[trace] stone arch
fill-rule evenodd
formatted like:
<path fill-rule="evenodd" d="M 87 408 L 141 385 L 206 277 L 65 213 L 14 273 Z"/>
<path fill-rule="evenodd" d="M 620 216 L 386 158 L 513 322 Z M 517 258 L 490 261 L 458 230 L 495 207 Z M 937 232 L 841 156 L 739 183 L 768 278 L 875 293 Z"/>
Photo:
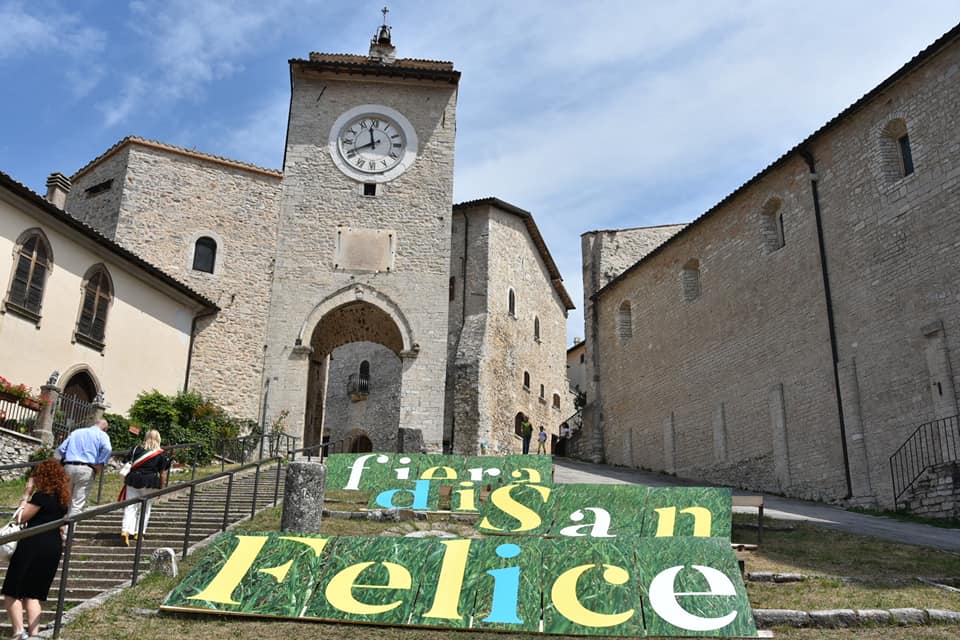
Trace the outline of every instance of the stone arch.
<path fill-rule="evenodd" d="M 373 451 L 373 445 L 369 436 L 364 431 L 352 431 L 348 436 L 349 440 L 347 449 L 349 453 L 364 453 Z"/>
<path fill-rule="evenodd" d="M 352 284 L 337 291 L 324 299 L 308 314 L 301 326 L 296 339 L 297 344 L 310 344 L 314 349 L 314 354 L 328 354 L 337 346 L 360 340 L 382 344 L 401 357 L 414 357 L 419 350 L 409 323 L 398 305 L 386 295 L 370 286 L 362 284 Z M 328 325 L 342 321 L 352 324 L 358 322 L 363 325 L 348 335 L 330 336 L 318 342 L 316 338 L 322 323 Z M 385 326 L 387 320 L 392 321 L 395 333 Z"/>
<path fill-rule="evenodd" d="M 104 393 L 103 387 L 92 369 L 83 363 L 69 367 L 60 378 L 62 395 L 69 395 L 85 402 L 93 402 L 96 397 Z"/>

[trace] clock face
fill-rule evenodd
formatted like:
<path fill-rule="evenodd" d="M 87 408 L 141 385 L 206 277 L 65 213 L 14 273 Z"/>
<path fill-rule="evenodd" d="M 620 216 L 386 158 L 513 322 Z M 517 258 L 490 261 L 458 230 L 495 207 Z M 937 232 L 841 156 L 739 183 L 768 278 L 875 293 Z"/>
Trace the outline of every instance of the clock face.
<path fill-rule="evenodd" d="M 382 173 L 397 166 L 403 157 L 406 146 L 406 139 L 401 128 L 395 122 L 381 114 L 365 114 L 348 122 L 341 130 L 338 141 L 338 150 L 342 158 L 356 170 L 366 173 Z"/>
<path fill-rule="evenodd" d="M 398 111 L 378 105 L 361 105 L 342 114 L 331 129 L 330 148 L 331 157 L 338 168 L 352 178 L 366 182 L 384 182 L 399 177 L 412 163 L 416 156 L 416 135 L 410 123 Z"/>

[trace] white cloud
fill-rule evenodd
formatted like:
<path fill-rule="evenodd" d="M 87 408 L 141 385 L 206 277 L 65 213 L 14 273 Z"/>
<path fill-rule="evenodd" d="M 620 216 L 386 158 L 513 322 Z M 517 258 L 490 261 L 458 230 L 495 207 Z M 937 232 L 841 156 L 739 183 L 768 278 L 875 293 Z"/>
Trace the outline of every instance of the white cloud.
<path fill-rule="evenodd" d="M 103 31 L 83 24 L 80 18 L 57 5 L 44 2 L 29 3 L 29 7 L 25 3 L 13 1 L 0 4 L 0 55 L 0 59 L 21 57 L 39 52 L 58 52 L 78 56 L 102 49 L 106 41 L 106 36 Z"/>

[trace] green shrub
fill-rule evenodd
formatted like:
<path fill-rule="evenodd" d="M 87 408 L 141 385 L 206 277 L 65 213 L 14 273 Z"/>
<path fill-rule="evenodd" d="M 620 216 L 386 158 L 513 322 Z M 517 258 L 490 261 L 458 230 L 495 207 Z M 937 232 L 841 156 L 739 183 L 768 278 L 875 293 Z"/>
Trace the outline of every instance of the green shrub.
<path fill-rule="evenodd" d="M 134 436 L 127 448 L 137 442 L 141 441 L 146 429 L 158 429 L 165 445 L 189 443 L 198 443 L 198 447 L 178 451 L 173 455 L 177 461 L 187 464 L 208 464 L 216 452 L 221 440 L 237 437 L 243 429 L 249 428 L 250 421 L 239 420 L 231 416 L 221 407 L 194 391 L 180 392 L 174 396 L 168 396 L 155 390 L 139 394 L 130 411 L 130 422 L 141 426 L 140 436 Z"/>

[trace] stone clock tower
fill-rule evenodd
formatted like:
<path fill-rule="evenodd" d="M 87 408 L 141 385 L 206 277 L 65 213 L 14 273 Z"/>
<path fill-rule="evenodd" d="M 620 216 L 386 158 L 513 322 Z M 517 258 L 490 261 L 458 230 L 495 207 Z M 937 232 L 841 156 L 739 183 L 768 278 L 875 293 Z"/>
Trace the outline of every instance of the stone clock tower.
<path fill-rule="evenodd" d="M 288 432 L 303 438 L 304 445 L 320 444 L 325 392 L 339 392 L 345 381 L 328 379 L 333 350 L 355 343 L 373 343 L 386 348 L 399 359 L 399 428 L 427 451 L 440 451 L 442 445 L 446 362 L 456 99 L 460 74 L 450 63 L 396 58 L 389 27 L 384 23 L 373 38 L 368 56 L 311 53 L 308 60 L 290 60 L 291 98 L 283 172 L 277 246 L 272 281 L 268 323 L 262 400 L 268 425 L 286 410 Z"/>

